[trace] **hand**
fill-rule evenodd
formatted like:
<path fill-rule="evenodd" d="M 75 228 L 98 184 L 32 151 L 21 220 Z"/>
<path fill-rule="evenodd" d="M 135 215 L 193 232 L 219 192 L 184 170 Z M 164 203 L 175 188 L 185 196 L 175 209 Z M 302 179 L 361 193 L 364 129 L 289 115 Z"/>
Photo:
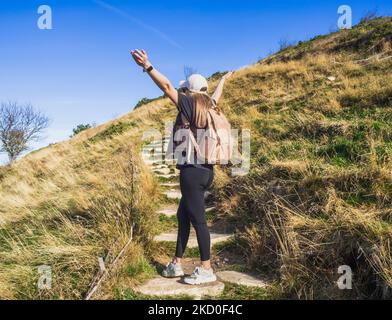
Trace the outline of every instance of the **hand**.
<path fill-rule="evenodd" d="M 141 51 L 137 49 L 133 51 L 131 51 L 131 53 L 133 58 L 138 65 L 146 69 L 147 68 L 151 65 L 148 59 L 148 56 L 145 50 L 143 48 Z"/>
<path fill-rule="evenodd" d="M 234 73 L 233 71 L 229 71 L 229 72 L 225 74 L 222 78 L 222 79 L 226 80 L 230 78 Z"/>

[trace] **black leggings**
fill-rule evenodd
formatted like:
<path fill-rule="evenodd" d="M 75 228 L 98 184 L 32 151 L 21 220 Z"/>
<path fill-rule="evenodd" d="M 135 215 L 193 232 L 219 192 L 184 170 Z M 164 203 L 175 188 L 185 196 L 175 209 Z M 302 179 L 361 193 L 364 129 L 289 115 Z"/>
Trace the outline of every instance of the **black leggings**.
<path fill-rule="evenodd" d="M 180 169 L 180 185 L 182 196 L 177 214 L 178 222 L 178 233 L 176 251 L 176 257 L 182 258 L 189 238 L 191 222 L 195 229 L 200 253 L 201 261 L 206 261 L 210 259 L 210 235 L 207 224 L 205 214 L 205 202 L 204 200 L 205 192 L 211 185 L 213 181 L 213 170 L 209 169 L 187 166 Z"/>

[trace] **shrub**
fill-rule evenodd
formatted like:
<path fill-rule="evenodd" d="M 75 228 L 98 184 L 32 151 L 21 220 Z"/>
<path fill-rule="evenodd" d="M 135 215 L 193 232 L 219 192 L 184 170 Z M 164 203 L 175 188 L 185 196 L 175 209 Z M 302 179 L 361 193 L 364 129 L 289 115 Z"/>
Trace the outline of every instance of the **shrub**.
<path fill-rule="evenodd" d="M 156 98 L 152 98 L 152 99 L 145 97 L 138 101 L 138 102 L 134 108 L 135 109 L 140 108 L 140 107 L 149 103 L 157 100 L 161 98 L 161 97 Z"/>
<path fill-rule="evenodd" d="M 75 136 L 81 132 L 89 129 L 93 127 L 91 124 L 80 124 L 75 128 L 73 129 L 73 133 L 71 137 L 74 136 Z"/>
<path fill-rule="evenodd" d="M 131 128 L 136 126 L 136 123 L 132 121 L 128 122 L 121 122 L 114 124 L 110 125 L 107 129 L 90 138 L 90 141 L 95 142 L 102 140 L 111 138 L 114 136 L 119 135 L 123 133 L 127 130 Z"/>

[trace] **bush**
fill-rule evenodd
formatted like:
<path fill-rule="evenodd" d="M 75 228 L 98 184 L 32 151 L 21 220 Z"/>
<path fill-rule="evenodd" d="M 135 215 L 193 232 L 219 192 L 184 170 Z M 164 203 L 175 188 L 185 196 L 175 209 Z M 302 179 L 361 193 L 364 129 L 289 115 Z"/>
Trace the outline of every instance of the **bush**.
<path fill-rule="evenodd" d="M 110 126 L 105 130 L 90 138 L 90 141 L 95 142 L 102 140 L 111 138 L 114 136 L 122 134 L 124 132 L 132 127 L 136 126 L 136 123 L 131 121 L 132 122 L 120 122 L 116 124 L 113 124 Z"/>
<path fill-rule="evenodd" d="M 368 147 L 364 141 L 359 136 L 352 139 L 340 136 L 337 136 L 332 139 L 327 145 L 320 147 L 317 153 L 319 155 L 324 156 L 328 158 L 332 158 L 339 157 L 339 158 L 354 162 L 359 161 L 362 155 L 366 154 L 368 151 Z"/>
<path fill-rule="evenodd" d="M 75 128 L 73 129 L 73 133 L 71 137 L 75 136 L 81 132 L 91 128 L 94 127 L 90 124 L 80 124 Z"/>
<path fill-rule="evenodd" d="M 135 109 L 140 108 L 140 107 L 149 103 L 157 100 L 161 98 L 161 97 L 149 99 L 145 97 L 140 100 L 139 101 L 134 108 Z"/>
<path fill-rule="evenodd" d="M 209 77 L 206 79 L 209 81 L 217 80 L 223 77 L 227 72 L 228 71 L 223 72 L 219 72 L 219 71 L 214 73 Z"/>

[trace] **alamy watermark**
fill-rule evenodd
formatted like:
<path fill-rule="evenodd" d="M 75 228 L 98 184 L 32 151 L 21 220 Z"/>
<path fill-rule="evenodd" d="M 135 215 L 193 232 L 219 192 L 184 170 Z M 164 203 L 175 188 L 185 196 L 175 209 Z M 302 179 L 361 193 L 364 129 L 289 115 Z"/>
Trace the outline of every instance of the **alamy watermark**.
<path fill-rule="evenodd" d="M 351 29 L 352 27 L 352 8 L 348 5 L 340 5 L 337 12 L 340 15 L 338 19 L 338 27 L 340 30 L 345 29 Z"/>
<path fill-rule="evenodd" d="M 340 267 L 339 265 L 338 272 L 340 274 L 342 274 L 339 278 L 337 282 L 337 285 L 340 290 L 351 290 L 352 288 L 352 276 L 353 276 L 351 267 L 347 265 L 341 265 Z"/>
<path fill-rule="evenodd" d="M 40 275 L 38 281 L 37 286 L 39 290 L 50 290 L 52 287 L 52 270 L 50 266 L 46 265 L 42 265 L 38 267 L 38 274 Z"/>
<path fill-rule="evenodd" d="M 37 21 L 37 25 L 40 30 L 51 30 L 53 29 L 52 18 L 52 10 L 50 6 L 46 5 L 42 5 L 38 7 L 37 13 L 40 15 Z"/>

